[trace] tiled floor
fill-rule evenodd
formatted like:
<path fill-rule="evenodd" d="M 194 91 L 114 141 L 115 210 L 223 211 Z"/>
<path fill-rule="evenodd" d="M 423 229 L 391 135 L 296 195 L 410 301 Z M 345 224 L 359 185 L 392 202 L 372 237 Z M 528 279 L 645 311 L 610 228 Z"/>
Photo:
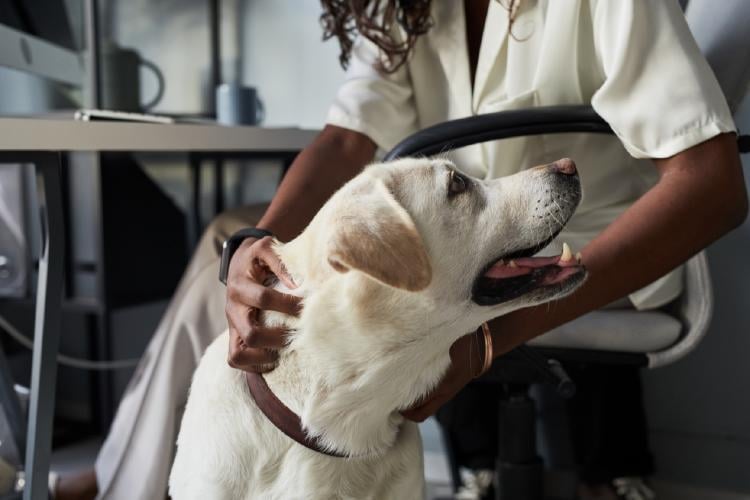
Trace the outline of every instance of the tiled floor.
<path fill-rule="evenodd" d="M 420 426 L 425 452 L 425 473 L 428 486 L 428 500 L 448 497 L 451 491 L 450 484 L 449 468 L 444 454 L 442 442 L 437 424 L 433 419 L 429 419 Z M 99 440 L 92 440 L 54 451 L 51 468 L 62 475 L 76 472 L 92 466 L 101 443 Z"/>
<path fill-rule="evenodd" d="M 443 447 L 441 436 L 436 421 L 429 419 L 419 427 L 423 437 L 425 474 L 427 484 L 428 500 L 449 498 L 451 491 L 449 470 Z M 666 482 L 656 480 L 654 484 L 658 500 L 750 500 L 750 494 L 720 492 Z M 53 454 L 53 470 L 63 474 L 71 473 L 89 467 L 93 464 L 97 451 L 101 443 L 95 439 L 57 451 Z"/>

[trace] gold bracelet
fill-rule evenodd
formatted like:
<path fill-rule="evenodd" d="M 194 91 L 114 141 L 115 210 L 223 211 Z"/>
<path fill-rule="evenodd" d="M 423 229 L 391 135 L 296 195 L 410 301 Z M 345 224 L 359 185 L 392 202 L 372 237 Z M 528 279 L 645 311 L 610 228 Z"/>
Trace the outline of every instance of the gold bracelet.
<path fill-rule="evenodd" d="M 487 372 L 490 368 L 492 364 L 493 360 L 493 344 L 492 340 L 491 331 L 487 323 L 483 323 L 481 326 L 484 342 L 484 356 L 482 369 L 479 373 L 476 378 L 480 377 Z"/>

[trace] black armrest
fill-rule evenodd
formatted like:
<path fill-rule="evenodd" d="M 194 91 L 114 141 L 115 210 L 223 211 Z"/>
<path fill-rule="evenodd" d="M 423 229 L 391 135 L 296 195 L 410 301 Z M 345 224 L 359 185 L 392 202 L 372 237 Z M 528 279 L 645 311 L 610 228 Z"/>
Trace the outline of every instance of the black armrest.
<path fill-rule="evenodd" d="M 430 156 L 441 152 L 488 141 L 524 136 L 557 133 L 585 132 L 613 134 L 612 128 L 589 106 L 556 106 L 533 108 L 477 115 L 445 122 L 426 128 L 406 138 L 385 155 L 385 161 L 407 156 Z M 738 146 L 741 153 L 750 153 L 750 136 L 741 134 L 738 138 Z"/>
<path fill-rule="evenodd" d="M 484 142 L 514 137 L 555 133 L 583 132 L 613 134 L 612 130 L 606 122 L 593 111 L 592 107 L 585 106 L 551 106 L 484 114 L 449 121 L 426 128 L 406 138 L 385 155 L 384 160 L 390 160 L 407 156 L 428 156 L 449 150 Z"/>

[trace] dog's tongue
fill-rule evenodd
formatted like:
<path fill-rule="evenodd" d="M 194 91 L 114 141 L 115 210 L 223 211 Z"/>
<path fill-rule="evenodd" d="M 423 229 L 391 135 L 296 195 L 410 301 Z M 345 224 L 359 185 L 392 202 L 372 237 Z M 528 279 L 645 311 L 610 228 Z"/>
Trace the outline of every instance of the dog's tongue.
<path fill-rule="evenodd" d="M 529 257 L 516 259 L 508 261 L 501 260 L 497 262 L 485 272 L 484 276 L 489 278 L 498 279 L 504 279 L 529 274 L 532 270 L 543 267 L 548 266 L 569 267 L 578 265 L 580 261 L 580 253 L 574 257 L 572 252 L 567 243 L 563 243 L 563 250 L 560 256 L 544 257 Z"/>

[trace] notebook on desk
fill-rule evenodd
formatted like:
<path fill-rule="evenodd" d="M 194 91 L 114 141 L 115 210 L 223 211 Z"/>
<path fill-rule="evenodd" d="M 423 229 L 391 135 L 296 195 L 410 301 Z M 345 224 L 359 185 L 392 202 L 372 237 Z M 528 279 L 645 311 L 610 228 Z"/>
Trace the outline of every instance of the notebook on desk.
<path fill-rule="evenodd" d="M 176 122 L 174 118 L 168 116 L 108 110 L 86 109 L 82 109 L 75 112 L 74 119 L 81 121 L 111 121 L 122 122 L 145 123 L 172 124 Z"/>

